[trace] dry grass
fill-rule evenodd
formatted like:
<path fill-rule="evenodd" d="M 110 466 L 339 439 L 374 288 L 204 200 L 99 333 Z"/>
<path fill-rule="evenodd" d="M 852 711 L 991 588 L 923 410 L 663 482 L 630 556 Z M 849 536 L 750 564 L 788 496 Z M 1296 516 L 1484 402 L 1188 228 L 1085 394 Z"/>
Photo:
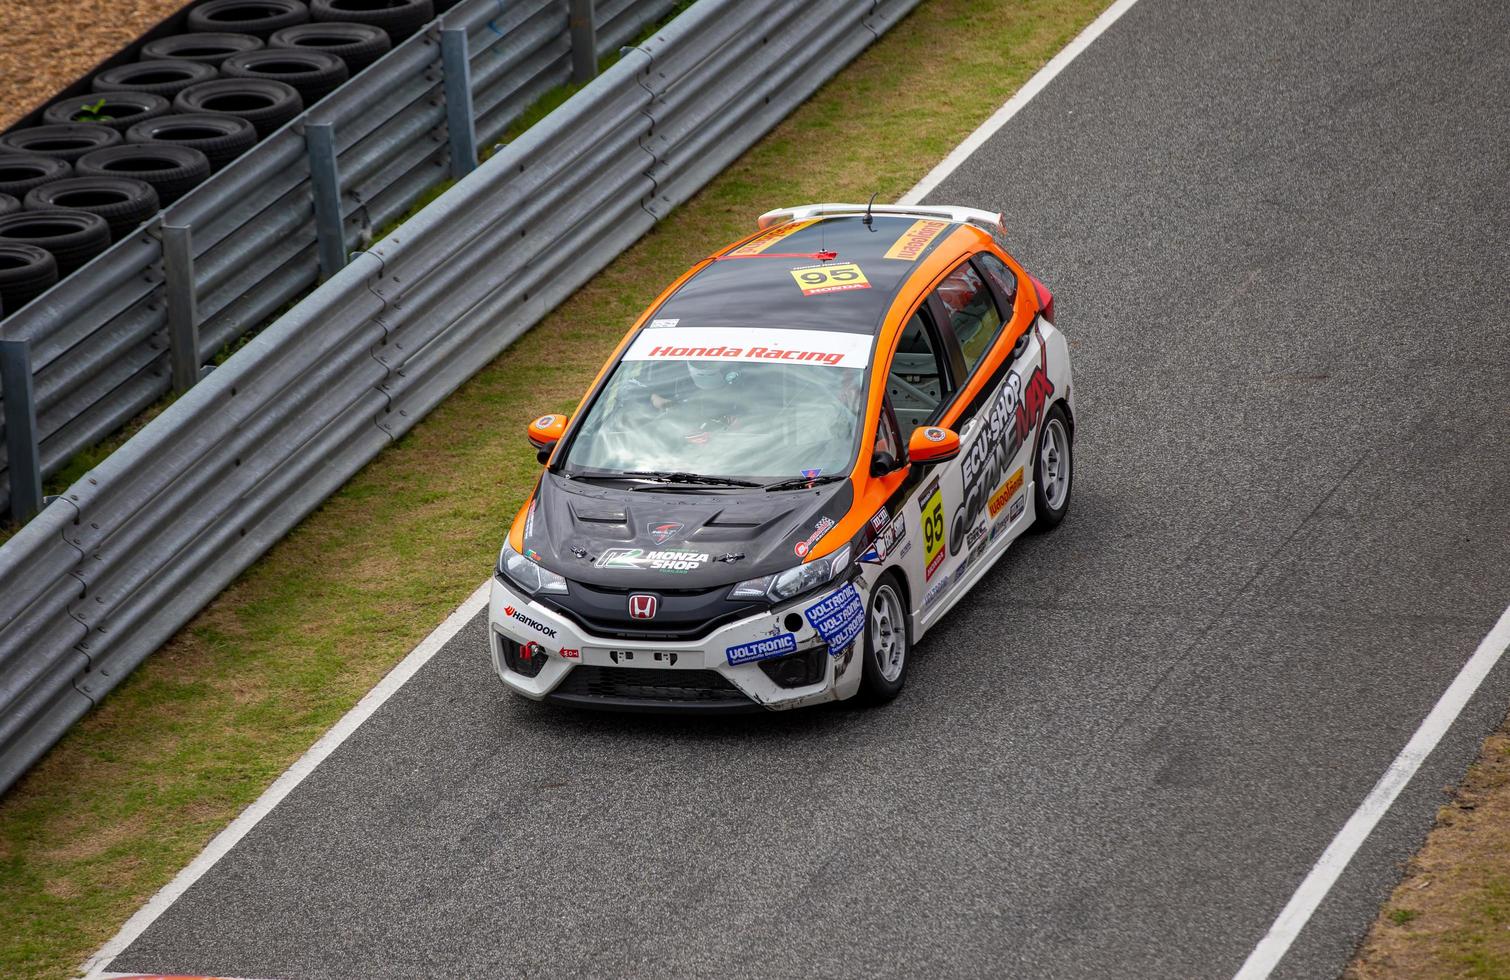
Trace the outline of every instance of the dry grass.
<path fill-rule="evenodd" d="M 809 200 L 899 196 L 1101 10 L 1107 0 L 929 0 L 687 205 L 676 212 L 353 479 L 128 679 L 0 802 L 0 977 L 65 977 L 489 574 L 506 527 L 538 471 L 521 429 L 535 414 L 570 410 L 623 330 L 663 286 L 698 258 L 750 229 L 755 215 L 772 207 Z"/>
<path fill-rule="evenodd" d="M 1449 803 L 1439 808 L 1437 822 L 1421 852 L 1412 859 L 1403 878 L 1382 910 L 1346 975 L 1351 980 L 1390 980 L 1410 978 L 1510 978 L 1510 718 L 1505 725 L 1485 742 L 1479 758 Z"/>
<path fill-rule="evenodd" d="M 9 126 L 100 62 L 187 3 L 181 0 L 5 0 L 0 7 L 4 19 L 3 38 L 0 42 L 0 130 Z"/>

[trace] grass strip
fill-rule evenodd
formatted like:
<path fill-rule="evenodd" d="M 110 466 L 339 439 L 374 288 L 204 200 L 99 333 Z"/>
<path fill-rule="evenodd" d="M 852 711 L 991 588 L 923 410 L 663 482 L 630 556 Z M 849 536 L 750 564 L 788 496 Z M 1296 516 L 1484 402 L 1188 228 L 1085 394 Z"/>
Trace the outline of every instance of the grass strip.
<path fill-rule="evenodd" d="M 1479 757 L 1448 802 L 1439 808 L 1436 823 L 1421 851 L 1408 863 L 1404 877 L 1385 904 L 1347 972 L 1348 980 L 1402 980 L 1418 978 L 1510 978 L 1510 722 L 1509 718 L 1484 744 Z"/>
<path fill-rule="evenodd" d="M 607 353 L 658 291 L 694 261 L 753 228 L 754 216 L 772 207 L 817 200 L 895 200 L 1104 8 L 1108 0 L 927 0 L 725 172 L 370 464 L 122 684 L 0 802 L 0 976 L 66 977 L 488 575 L 508 523 L 538 470 L 522 431 L 529 419 L 543 412 L 571 410 Z"/>

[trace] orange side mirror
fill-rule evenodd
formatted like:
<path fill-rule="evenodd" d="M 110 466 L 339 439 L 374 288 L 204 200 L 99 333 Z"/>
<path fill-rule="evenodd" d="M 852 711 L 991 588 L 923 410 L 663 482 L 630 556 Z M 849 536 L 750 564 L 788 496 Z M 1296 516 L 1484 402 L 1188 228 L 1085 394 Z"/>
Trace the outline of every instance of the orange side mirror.
<path fill-rule="evenodd" d="M 920 465 L 930 465 L 944 462 L 954 458 L 960 453 L 960 442 L 958 434 L 950 429 L 935 426 L 917 427 L 909 438 L 908 451 L 909 462 Z"/>
<path fill-rule="evenodd" d="M 548 450 L 558 442 L 564 433 L 569 416 L 557 413 L 540 416 L 532 421 L 527 428 L 527 436 L 531 444 L 539 450 Z"/>

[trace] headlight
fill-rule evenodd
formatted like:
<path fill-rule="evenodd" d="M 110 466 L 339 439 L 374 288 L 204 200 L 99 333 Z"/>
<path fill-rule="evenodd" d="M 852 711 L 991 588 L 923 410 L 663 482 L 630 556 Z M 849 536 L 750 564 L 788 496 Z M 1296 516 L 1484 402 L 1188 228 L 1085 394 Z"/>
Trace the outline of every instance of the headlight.
<path fill-rule="evenodd" d="M 851 552 L 850 547 L 846 545 L 834 554 L 826 558 L 814 560 L 779 573 L 741 582 L 731 590 L 729 597 L 735 599 L 768 599 L 774 602 L 780 602 L 824 585 L 840 575 L 849 565 Z"/>
<path fill-rule="evenodd" d="M 505 541 L 499 557 L 498 571 L 516 586 L 530 593 L 549 593 L 564 594 L 568 591 L 565 579 L 516 551 Z"/>

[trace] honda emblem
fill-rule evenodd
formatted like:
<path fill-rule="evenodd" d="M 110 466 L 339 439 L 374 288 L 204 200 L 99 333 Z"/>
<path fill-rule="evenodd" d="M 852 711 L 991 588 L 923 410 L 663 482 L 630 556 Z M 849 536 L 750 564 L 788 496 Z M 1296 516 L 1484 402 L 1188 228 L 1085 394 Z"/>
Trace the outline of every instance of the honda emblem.
<path fill-rule="evenodd" d="M 658 606 L 658 597 L 648 594 L 630 594 L 629 599 L 629 610 L 631 618 L 648 620 L 655 617 Z"/>

